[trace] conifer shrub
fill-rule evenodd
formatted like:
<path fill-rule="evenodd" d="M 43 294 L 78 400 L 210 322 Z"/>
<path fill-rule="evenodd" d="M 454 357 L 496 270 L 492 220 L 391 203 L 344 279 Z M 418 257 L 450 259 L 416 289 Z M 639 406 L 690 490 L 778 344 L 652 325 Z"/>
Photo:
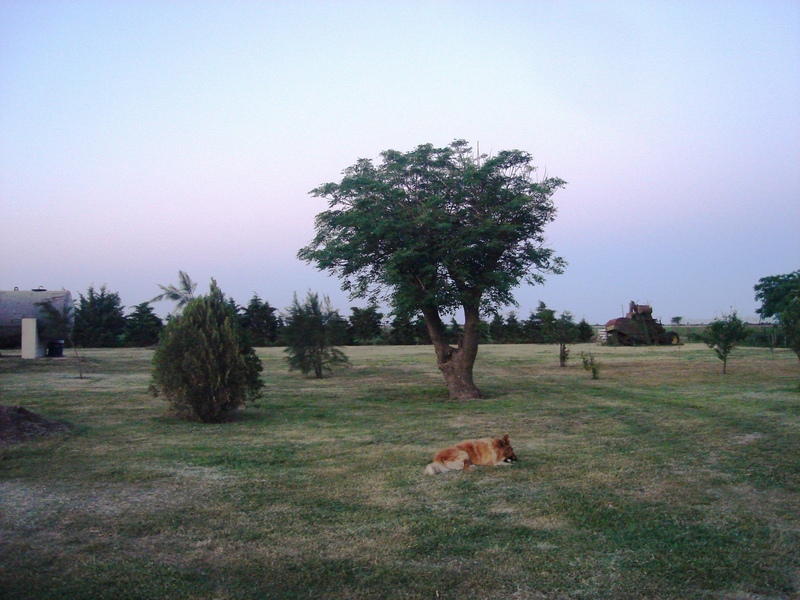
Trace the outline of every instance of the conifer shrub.
<path fill-rule="evenodd" d="M 561 367 L 566 367 L 569 357 L 570 351 L 567 347 L 567 342 L 560 342 L 559 347 L 559 363 Z"/>
<path fill-rule="evenodd" d="M 338 325 L 342 320 L 337 311 L 331 307 L 330 300 L 326 295 L 321 303 L 317 293 L 308 292 L 306 299 L 302 304 L 298 300 L 296 294 L 286 316 L 283 333 L 287 344 L 286 357 L 290 370 L 300 370 L 305 376 L 313 373 L 316 378 L 322 378 L 324 371 L 332 372 L 335 366 L 349 366 L 349 361 L 346 355 L 334 345 Z"/>
<path fill-rule="evenodd" d="M 153 357 L 153 391 L 164 396 L 183 418 L 215 424 L 227 420 L 232 412 L 259 396 L 263 384 L 260 379 L 261 363 L 240 323 L 236 312 L 212 278 L 209 294 L 190 300 L 180 315 L 170 320 L 163 332 Z"/>
<path fill-rule="evenodd" d="M 590 352 L 588 353 L 581 352 L 581 356 L 583 367 L 586 370 L 591 372 L 592 378 L 594 380 L 598 380 L 600 372 L 601 365 L 596 359 L 593 353 Z"/>

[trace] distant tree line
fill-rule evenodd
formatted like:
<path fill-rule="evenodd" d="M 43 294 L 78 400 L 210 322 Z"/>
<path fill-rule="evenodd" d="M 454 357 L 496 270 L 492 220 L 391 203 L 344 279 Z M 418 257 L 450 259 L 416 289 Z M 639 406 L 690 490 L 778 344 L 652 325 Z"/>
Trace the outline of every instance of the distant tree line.
<path fill-rule="evenodd" d="M 790 348 L 790 334 L 781 323 L 769 322 L 757 323 L 745 323 L 745 336 L 739 345 L 745 347 L 772 348 Z M 681 337 L 681 341 L 688 343 L 704 343 L 710 323 L 705 325 L 684 325 L 677 329 Z"/>
<path fill-rule="evenodd" d="M 74 312 L 73 340 L 78 347 L 146 347 L 156 345 L 166 322 L 154 312 L 151 302 L 140 303 L 127 312 L 118 293 L 109 291 L 104 285 L 97 289 L 91 285 L 85 294 L 79 293 Z M 344 317 L 335 308 L 326 323 L 330 343 L 334 346 L 375 345 L 426 345 L 431 343 L 423 315 L 384 315 L 376 305 L 365 307 L 350 307 L 350 317 Z M 590 342 L 595 334 L 592 326 L 584 320 L 577 323 L 567 310 L 559 315 L 540 301 L 538 308 L 525 319 L 520 319 L 516 312 L 512 311 L 505 315 L 499 313 L 480 323 L 481 342 L 501 344 L 532 343 L 554 344 Z M 246 305 L 240 306 L 230 298 L 226 300 L 237 316 L 242 327 L 254 347 L 287 346 L 286 317 L 292 313 L 288 308 L 285 315 L 254 293 Z M 449 343 L 456 343 L 462 334 L 462 326 L 453 318 L 444 330 Z"/>
<path fill-rule="evenodd" d="M 157 343 L 166 322 L 155 313 L 150 302 L 140 303 L 127 312 L 118 293 L 110 292 L 104 285 L 97 289 L 90 285 L 85 295 L 79 293 L 74 312 L 73 342 L 80 347 L 149 347 Z M 532 343 L 552 344 L 590 342 L 595 334 L 593 327 L 583 319 L 577 323 L 568 311 L 558 314 L 541 302 L 527 318 L 521 319 L 515 311 L 504 314 L 497 313 L 479 324 L 481 343 L 503 344 Z M 348 318 L 335 311 L 327 324 L 331 344 L 335 346 L 368 345 L 428 345 L 430 338 L 422 315 L 384 315 L 377 306 L 362 307 L 352 307 Z M 240 306 L 231 299 L 227 299 L 255 347 L 285 346 L 285 316 L 255 293 L 246 306 Z M 793 304 L 787 304 L 788 309 L 782 305 L 772 313 L 768 304 L 763 317 L 784 316 L 783 320 L 746 325 L 746 335 L 739 345 L 763 347 L 791 347 L 796 338 L 791 329 Z M 680 337 L 687 342 L 704 342 L 708 326 L 684 326 Z M 775 285 L 774 290 L 767 287 L 775 277 L 760 280 L 757 299 L 773 296 L 791 296 Z M 449 343 L 457 343 L 463 327 L 452 318 L 444 330 Z M 796 272 L 785 277 L 795 283 L 799 278 Z"/>

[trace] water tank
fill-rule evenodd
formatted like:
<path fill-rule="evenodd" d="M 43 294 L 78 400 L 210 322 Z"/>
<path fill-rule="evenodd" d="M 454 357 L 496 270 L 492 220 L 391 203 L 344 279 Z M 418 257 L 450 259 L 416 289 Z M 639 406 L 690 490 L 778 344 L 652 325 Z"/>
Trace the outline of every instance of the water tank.
<path fill-rule="evenodd" d="M 72 308 L 73 304 L 71 293 L 65 290 L 51 291 L 41 288 L 28 291 L 15 290 L 11 291 L 0 291 L 0 345 L 7 347 L 19 346 L 21 339 L 21 319 L 26 318 L 41 318 L 42 314 L 41 309 L 37 303 L 50 301 L 55 308 L 61 312 L 67 307 Z M 50 342 L 54 340 L 44 339 L 43 342 Z"/>

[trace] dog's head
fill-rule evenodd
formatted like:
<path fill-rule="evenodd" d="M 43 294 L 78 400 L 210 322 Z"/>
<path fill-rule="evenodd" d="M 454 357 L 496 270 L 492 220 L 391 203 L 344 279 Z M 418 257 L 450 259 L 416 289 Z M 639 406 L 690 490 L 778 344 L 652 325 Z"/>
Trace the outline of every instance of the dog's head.
<path fill-rule="evenodd" d="M 503 462 L 509 463 L 518 461 L 518 459 L 514 452 L 512 447 L 509 446 L 503 449 Z"/>
<path fill-rule="evenodd" d="M 503 438 L 496 440 L 498 453 L 502 456 L 503 462 L 509 463 L 516 462 L 518 459 L 510 443 L 509 435 L 507 433 Z"/>

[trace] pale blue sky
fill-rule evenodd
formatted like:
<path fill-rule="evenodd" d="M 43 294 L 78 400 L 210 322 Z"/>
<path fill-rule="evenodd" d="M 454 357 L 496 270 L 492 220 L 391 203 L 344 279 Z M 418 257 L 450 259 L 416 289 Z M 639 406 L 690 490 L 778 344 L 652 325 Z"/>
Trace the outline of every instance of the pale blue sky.
<path fill-rule="evenodd" d="M 597 323 L 618 316 L 630 300 L 652 303 L 659 318 L 711 319 L 735 308 L 744 316 L 754 315 L 753 286 L 759 278 L 800 269 L 800 3 L 794 1 L 724 2 L 410 2 L 0 1 L 0 289 L 65 288 L 76 294 L 105 283 L 129 308 L 158 294 L 157 284 L 176 283 L 178 269 L 186 270 L 204 291 L 213 275 L 226 293 L 244 305 L 254 292 L 281 310 L 309 289 L 325 294 L 346 314 L 351 304 L 335 280 L 296 260 L 296 251 L 314 237 L 313 218 L 327 206 L 307 193 L 320 184 L 335 180 L 360 157 L 375 158 L 385 149 L 409 150 L 422 143 L 443 145 L 462 137 L 487 152 L 516 148 L 532 153 L 541 170 L 570 182 L 554 198 L 560 213 L 547 232 L 549 244 L 570 263 L 564 275 L 549 277 L 544 286 L 520 288 L 516 294 L 523 318 L 541 301 Z M 155 306 L 162 315 L 172 308 L 165 302 Z"/>

